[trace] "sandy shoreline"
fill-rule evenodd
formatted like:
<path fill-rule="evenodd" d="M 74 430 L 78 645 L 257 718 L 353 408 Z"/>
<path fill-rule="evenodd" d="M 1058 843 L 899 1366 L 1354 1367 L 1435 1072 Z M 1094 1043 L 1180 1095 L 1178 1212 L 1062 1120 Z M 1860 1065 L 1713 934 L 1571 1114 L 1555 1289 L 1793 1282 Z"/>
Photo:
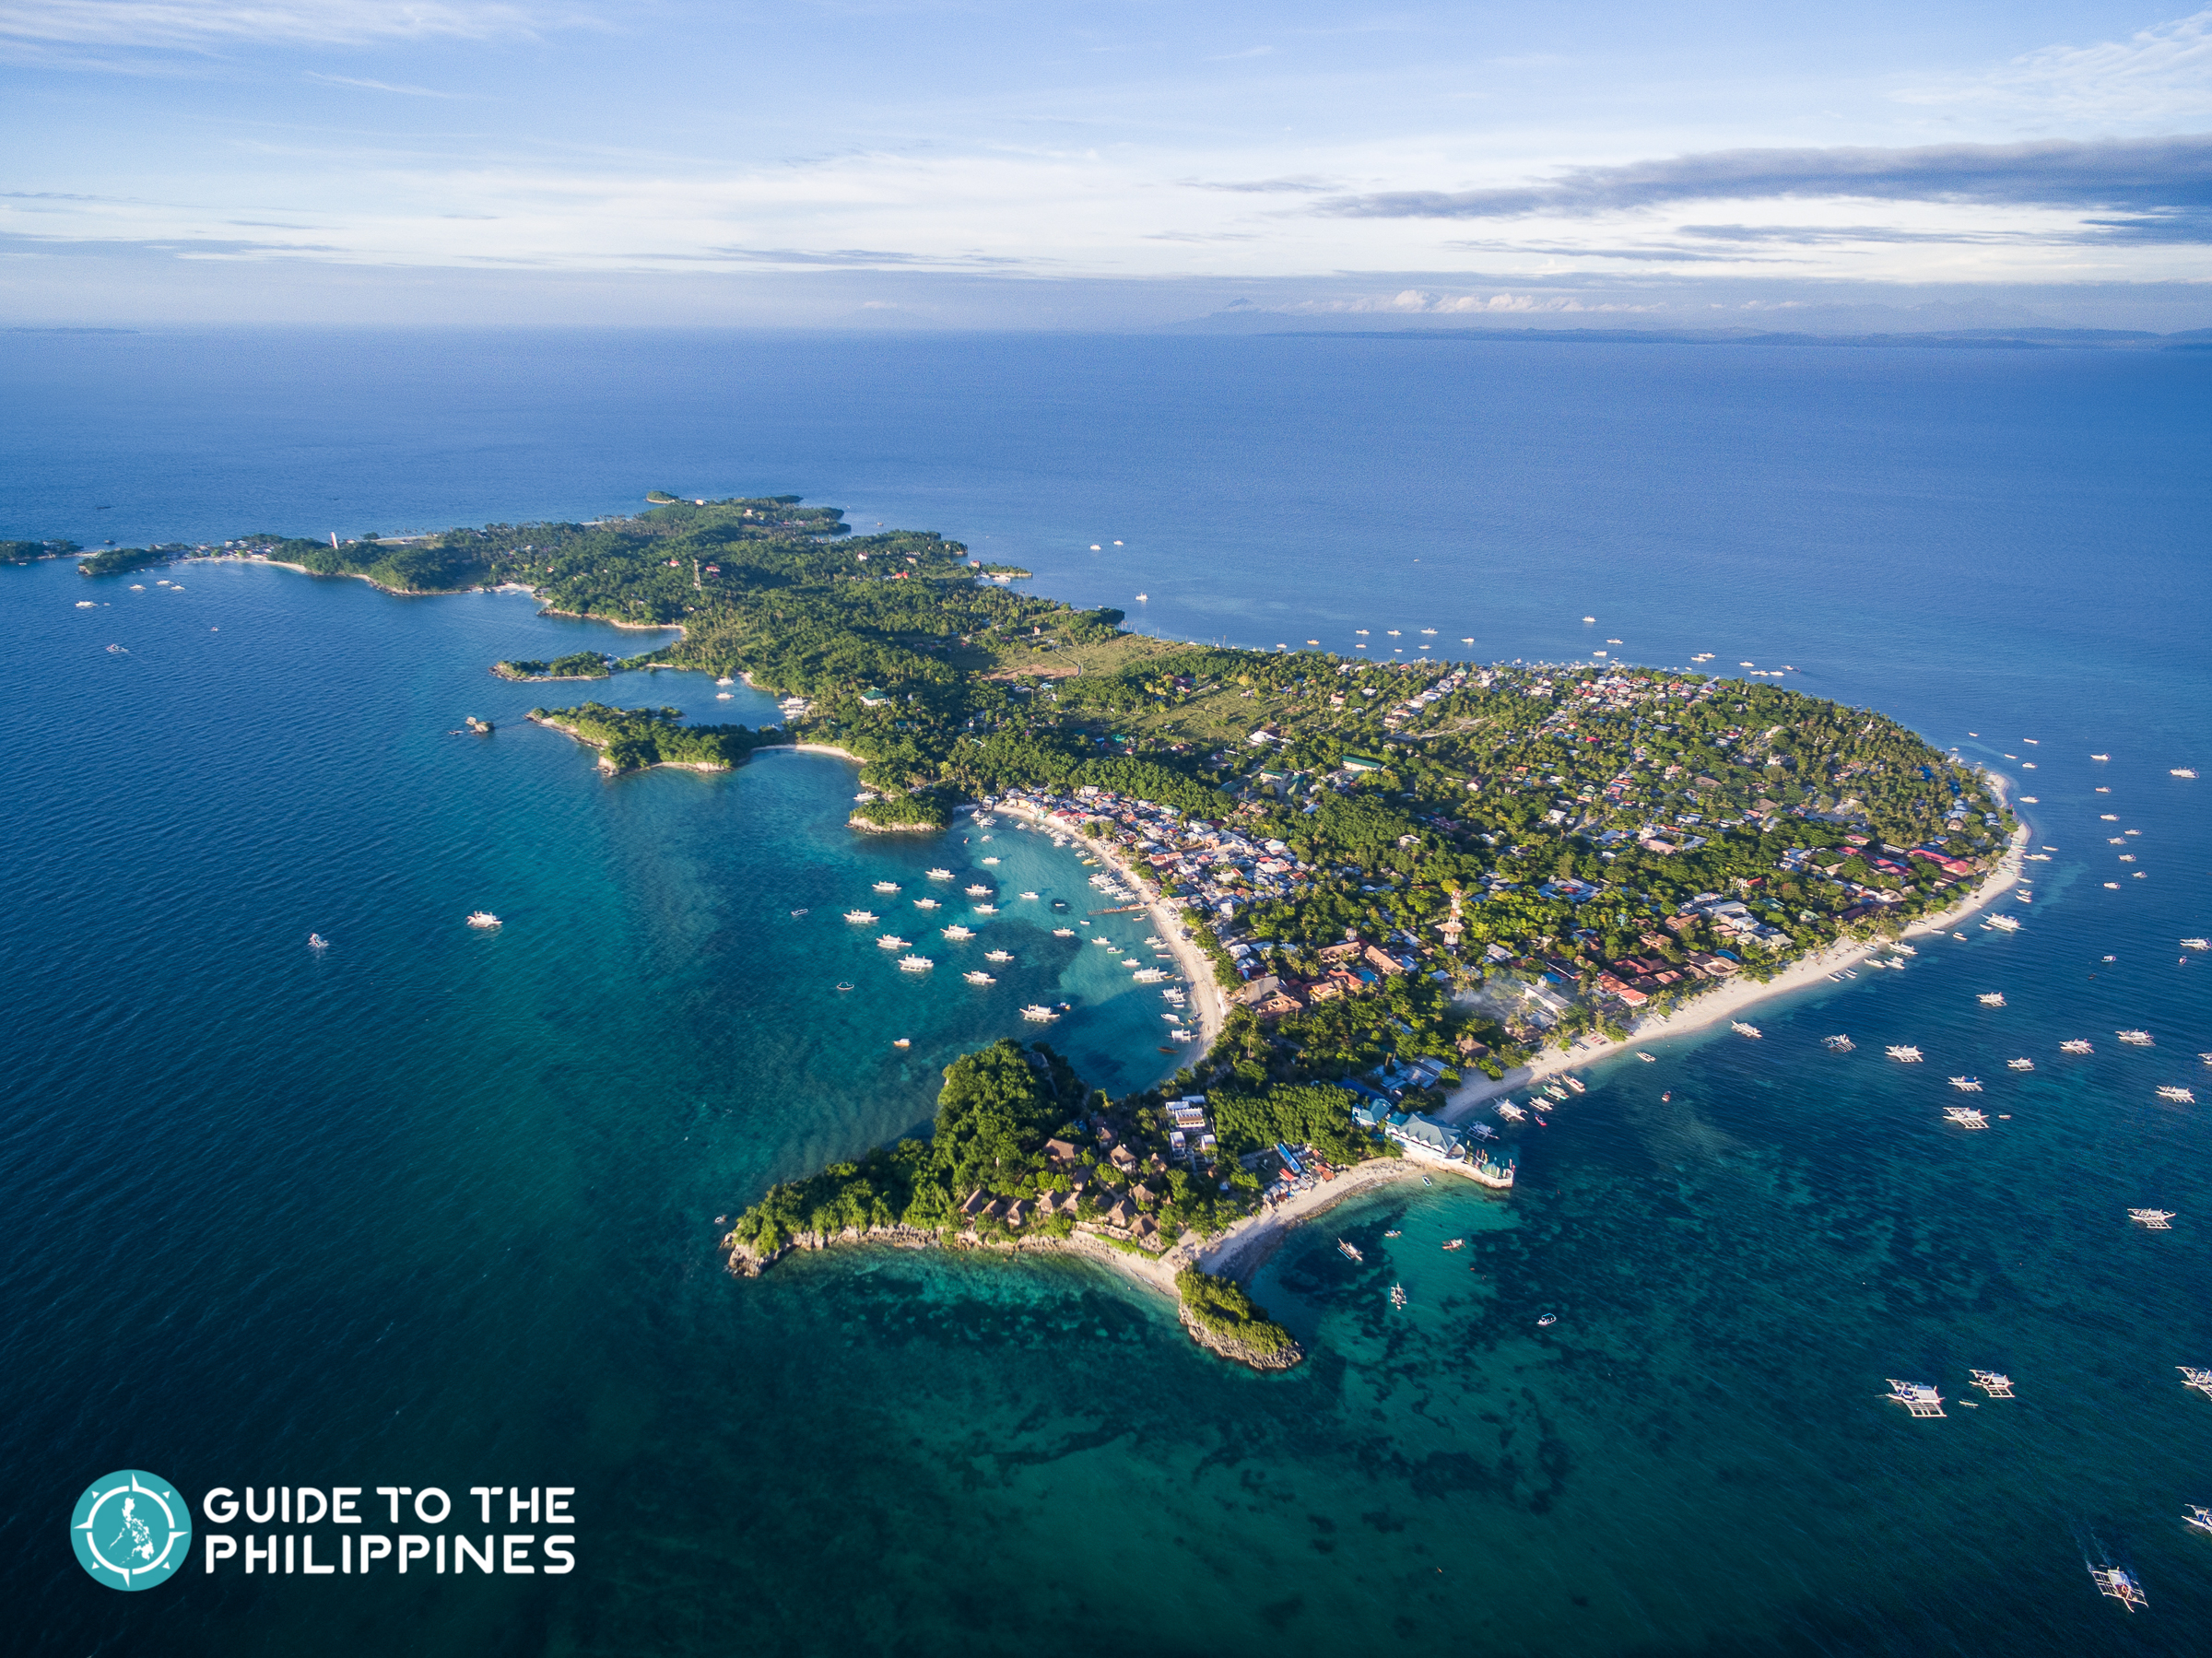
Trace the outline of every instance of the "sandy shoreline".
<path fill-rule="evenodd" d="M 1226 1022 L 1226 1005 L 1209 958 L 1188 937 L 1182 911 L 1168 905 L 1156 886 L 1133 868 L 1112 843 L 1071 834 L 1070 839 L 1100 860 L 1136 892 L 1158 936 L 1162 939 L 1188 983 L 1189 1005 L 1198 1013 L 1199 1039 L 1193 1046 L 1194 1060 L 1208 1052 Z M 1052 832 L 1069 832 L 1030 808 L 1003 804 L 993 809 Z"/>
<path fill-rule="evenodd" d="M 1281 1246 L 1293 1229 L 1318 1217 L 1342 1202 L 1387 1184 L 1430 1175 L 1431 1179 L 1458 1178 L 1474 1190 L 1483 1188 L 1449 1170 L 1411 1158 L 1378 1157 L 1339 1172 L 1334 1179 L 1298 1193 L 1272 1208 L 1265 1207 L 1209 1240 L 1189 1235 L 1158 1255 L 1121 1250 L 1094 1231 L 1077 1229 L 1064 1239 L 1023 1241 L 1007 1252 L 1075 1254 L 1115 1269 L 1136 1284 L 1179 1300 L 1176 1275 L 1186 1266 L 1246 1281 Z"/>
<path fill-rule="evenodd" d="M 1802 959 L 1764 983 L 1738 979 L 1726 981 L 1670 1015 L 1648 1017 L 1633 1027 L 1628 1040 L 1561 1051 L 1549 1048 L 1529 1064 L 1513 1069 L 1497 1082 L 1485 1077 L 1463 1086 L 1436 1114 L 1441 1121 L 1459 1121 L 1490 1099 L 1525 1088 L 1560 1072 L 1591 1064 L 1625 1050 L 1691 1032 L 1735 1017 L 1761 1001 L 1826 982 L 1828 977 L 1878 952 L 1880 943 L 1840 943 Z M 1947 931 L 2012 888 L 2019 880 L 2030 830 L 2024 822 L 2014 833 L 1999 864 L 1970 895 L 1947 910 L 1912 923 L 1901 935 L 1907 939 Z"/>

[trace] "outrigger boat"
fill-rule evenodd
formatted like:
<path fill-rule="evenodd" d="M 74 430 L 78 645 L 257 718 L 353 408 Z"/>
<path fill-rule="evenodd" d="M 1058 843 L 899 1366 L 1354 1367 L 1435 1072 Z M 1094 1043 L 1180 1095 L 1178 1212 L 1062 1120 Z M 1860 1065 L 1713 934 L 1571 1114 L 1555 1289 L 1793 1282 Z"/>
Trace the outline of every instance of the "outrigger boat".
<path fill-rule="evenodd" d="M 1983 1390 L 1992 1398 L 2011 1398 L 2015 1396 L 2009 1378 L 2003 1373 L 1983 1370 L 1973 1370 L 1970 1373 L 1973 1385 Z"/>
<path fill-rule="evenodd" d="M 2182 1366 L 2177 1368 L 2183 1376 L 2185 1387 L 2204 1393 L 2212 1397 L 2212 1370 Z"/>
<path fill-rule="evenodd" d="M 1983 993 L 1977 998 L 1983 1006 L 2002 1007 L 2006 1005 L 2006 998 L 2002 993 Z"/>
<path fill-rule="evenodd" d="M 1832 1052 L 1849 1052 L 1854 1051 L 1855 1045 L 1846 1034 L 1840 1033 L 1824 1039 L 1824 1045 Z"/>
<path fill-rule="evenodd" d="M 965 981 L 972 984 L 988 985 L 997 982 L 993 975 L 980 970 L 971 970 L 963 974 Z"/>
<path fill-rule="evenodd" d="M 1951 1086 L 1962 1092 L 1976 1092 L 1983 1091 L 1983 1085 L 1978 1078 L 1971 1076 L 1954 1076 L 1947 1079 Z"/>
<path fill-rule="evenodd" d="M 2127 1045 L 2146 1047 L 2155 1045 L 2152 1038 L 2148 1032 L 2138 1029 L 2124 1029 L 2115 1031 L 2115 1035 L 2120 1041 Z"/>
<path fill-rule="evenodd" d="M 1364 1258 L 1363 1253 L 1356 1247 L 1340 1238 L 1336 1241 L 1336 1247 L 1341 1254 L 1357 1264 L 1363 1264 Z"/>
<path fill-rule="evenodd" d="M 1944 1417 L 1943 1401 L 1936 1387 L 1931 1384 L 1921 1384 L 1892 1378 L 1888 1380 L 1890 1391 L 1887 1397 L 1906 1406 L 1910 1414 L 1916 1417 Z"/>
<path fill-rule="evenodd" d="M 2119 1600 L 2132 1612 L 2147 1605 L 2147 1596 L 2134 1575 L 2126 1570 L 2110 1565 L 2093 1566 L 2088 1569 L 2102 1595 Z"/>
<path fill-rule="evenodd" d="M 849 923 L 859 924 L 873 923 L 878 919 L 875 912 L 860 910 L 853 910 L 844 912 L 844 919 Z"/>
<path fill-rule="evenodd" d="M 1752 1039 L 1760 1039 L 1763 1034 L 1757 1027 L 1741 1020 L 1731 1021 L 1731 1029 L 1740 1035 Z"/>
<path fill-rule="evenodd" d="M 2061 1042 L 2060 1047 L 2061 1052 L 2069 1054 L 2088 1054 L 2093 1052 L 2090 1041 L 2081 1039 L 2070 1039 Z"/>
<path fill-rule="evenodd" d="M 2007 1067 L 2013 1071 L 2030 1072 L 2035 1069 L 2034 1061 L 2022 1055 L 2007 1062 Z"/>
<path fill-rule="evenodd" d="M 1905 1045 L 1889 1045 L 1886 1051 L 1888 1056 L 1901 1063 L 1921 1063 L 1923 1058 L 1921 1052 L 1916 1046 Z"/>
<path fill-rule="evenodd" d="M 2129 1208 L 2128 1214 L 2131 1220 L 2143 1226 L 2147 1229 L 2171 1229 L 2170 1223 L 2175 1217 L 2175 1212 L 2144 1208 Z"/>
<path fill-rule="evenodd" d="M 2158 1088 L 2157 1094 L 2159 1098 L 2171 1102 L 2188 1104 L 2195 1103 L 2193 1090 L 2188 1088 L 2170 1085 Z"/>
<path fill-rule="evenodd" d="M 1989 1128 L 1988 1119 L 1983 1111 L 1971 1108 L 1955 1107 L 1947 1109 L 1945 1115 L 1947 1120 L 1959 1126 L 1971 1130 L 1983 1130 Z"/>

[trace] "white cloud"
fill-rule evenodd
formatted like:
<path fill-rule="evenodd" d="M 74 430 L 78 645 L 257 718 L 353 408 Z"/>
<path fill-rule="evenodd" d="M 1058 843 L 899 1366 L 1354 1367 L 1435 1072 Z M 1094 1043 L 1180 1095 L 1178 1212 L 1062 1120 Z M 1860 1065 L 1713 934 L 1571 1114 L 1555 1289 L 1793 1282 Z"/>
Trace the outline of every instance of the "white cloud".
<path fill-rule="evenodd" d="M 399 5 L 369 0 L 0 0 L 0 39 L 110 47 L 197 47 L 221 42 L 300 41 L 350 43 L 441 37 L 476 39 L 531 32 L 547 19 L 528 8 L 499 0 L 406 0 Z"/>
<path fill-rule="evenodd" d="M 1451 295 L 1420 289 L 1406 289 L 1390 296 L 1362 296 L 1296 302 L 1283 308 L 1287 312 L 1308 314 L 1389 313 L 1427 315 L 1652 312 L 1665 307 L 1606 302 L 1587 303 L 1571 296 L 1543 296 L 1508 292 Z"/>
<path fill-rule="evenodd" d="M 1893 95 L 1900 101 L 1918 105 L 1973 107 L 2108 122 L 2164 121 L 2212 112 L 2212 8 L 2142 30 L 2126 39 L 2086 46 L 2054 45 L 2026 53 L 1984 75 L 1971 78 L 1905 87 Z"/>
<path fill-rule="evenodd" d="M 321 72 L 308 71 L 305 77 L 323 83 L 413 97 L 449 98 L 455 95 L 418 86 L 389 83 L 377 80 L 325 74 Z"/>

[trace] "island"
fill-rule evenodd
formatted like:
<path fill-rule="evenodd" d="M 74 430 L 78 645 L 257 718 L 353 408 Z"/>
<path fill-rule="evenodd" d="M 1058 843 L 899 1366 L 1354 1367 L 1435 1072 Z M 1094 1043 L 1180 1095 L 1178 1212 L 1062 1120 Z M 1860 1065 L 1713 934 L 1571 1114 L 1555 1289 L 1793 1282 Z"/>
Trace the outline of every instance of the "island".
<path fill-rule="evenodd" d="M 598 652 L 579 652 L 561 656 L 549 662 L 534 660 L 502 661 L 493 664 L 492 672 L 500 676 L 515 680 L 573 680 L 606 678 L 622 664 Z"/>
<path fill-rule="evenodd" d="M 1448 641 L 1372 640 L 1353 653 L 1199 646 L 1124 631 L 1122 612 L 1053 602 L 934 531 L 853 535 L 839 512 L 782 496 L 707 500 L 655 491 L 645 512 L 585 523 L 498 524 L 388 543 L 249 536 L 184 555 L 263 559 L 413 594 L 520 584 L 555 613 L 681 632 L 622 667 L 694 667 L 779 695 L 782 727 L 689 726 L 674 708 L 533 710 L 531 719 L 593 747 L 612 774 L 661 765 L 725 770 L 768 746 L 829 748 L 861 765 L 855 829 L 927 833 L 963 813 L 1006 816 L 1093 854 L 1118 901 L 1147 908 L 1173 967 L 1137 970 L 1192 1005 L 1194 1059 L 1159 1086 L 1115 1100 L 1088 1090 L 1047 1044 L 994 1043 L 948 1066 L 933 1132 L 771 1186 L 721 1237 L 732 1270 L 756 1274 L 790 1252 L 845 1241 L 1093 1253 L 1178 1298 L 1186 1329 L 1218 1352 L 1265 1370 L 1297 1362 L 1299 1346 L 1240 1287 L 1285 1228 L 1373 1181 L 1441 1173 L 1503 1198 L 1513 1190 L 1520 1118 L 1580 1081 L 1555 1074 L 1619 1045 L 1702 1021 L 1967 912 L 2016 875 L 2022 834 L 1999 782 L 1882 716 L 1755 679 L 1615 660 L 1482 664 L 1433 658 Z M 500 664 L 501 672 L 542 677 L 603 656 Z"/>
<path fill-rule="evenodd" d="M 704 770 L 727 770 L 741 763 L 761 741 L 762 734 L 738 725 L 693 726 L 684 723 L 681 710 L 672 707 L 621 710 L 592 701 L 564 710 L 532 709 L 527 717 L 536 723 L 564 733 L 600 752 L 599 767 L 610 774 L 665 766 Z"/>

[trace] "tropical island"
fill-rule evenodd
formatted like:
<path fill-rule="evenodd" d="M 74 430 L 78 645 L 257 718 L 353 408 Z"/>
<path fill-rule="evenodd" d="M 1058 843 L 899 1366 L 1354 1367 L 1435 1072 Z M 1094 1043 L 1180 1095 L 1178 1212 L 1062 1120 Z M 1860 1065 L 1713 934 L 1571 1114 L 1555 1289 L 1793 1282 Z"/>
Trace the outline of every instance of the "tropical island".
<path fill-rule="evenodd" d="M 829 747 L 861 763 L 856 828 L 932 830 L 961 812 L 1005 813 L 1095 853 L 1120 895 L 1150 908 L 1199 1005 L 1204 1047 L 1171 1081 L 1116 1101 L 1086 1090 L 1050 1047 L 1001 1041 L 948 1067 L 935 1132 L 773 1187 L 736 1217 L 723 1241 L 733 1270 L 756 1273 L 790 1250 L 853 1240 L 1006 1249 L 1077 1248 L 1127 1262 L 1179 1298 L 1194 1337 L 1262 1369 L 1294 1361 L 1296 1346 L 1230 1281 L 1267 1225 L 1412 1167 L 1512 1189 L 1513 1129 L 1465 1122 L 1485 1091 L 1772 982 L 1832 951 L 1867 948 L 1959 906 L 2002 873 L 2018 827 L 1994 781 L 1882 716 L 1758 681 L 1612 661 L 1476 665 L 1378 639 L 1354 654 L 1200 647 L 1123 631 L 1119 610 L 1077 608 L 1031 594 L 935 532 L 853 535 L 839 512 L 783 496 L 700 501 L 655 493 L 648 512 L 596 523 L 512 524 L 339 545 L 254 535 L 192 554 L 259 558 L 414 594 L 524 584 L 553 612 L 682 633 L 617 667 L 679 666 L 736 677 L 782 697 L 782 727 L 688 726 L 675 709 L 582 707 L 530 716 L 600 750 L 602 768 L 734 767 L 768 745 Z M 578 661 L 500 664 L 531 678 Z"/>
<path fill-rule="evenodd" d="M 492 673 L 514 680 L 574 680 L 609 677 L 618 664 L 603 653 L 579 651 L 549 661 L 527 660 L 502 661 L 493 664 Z"/>

